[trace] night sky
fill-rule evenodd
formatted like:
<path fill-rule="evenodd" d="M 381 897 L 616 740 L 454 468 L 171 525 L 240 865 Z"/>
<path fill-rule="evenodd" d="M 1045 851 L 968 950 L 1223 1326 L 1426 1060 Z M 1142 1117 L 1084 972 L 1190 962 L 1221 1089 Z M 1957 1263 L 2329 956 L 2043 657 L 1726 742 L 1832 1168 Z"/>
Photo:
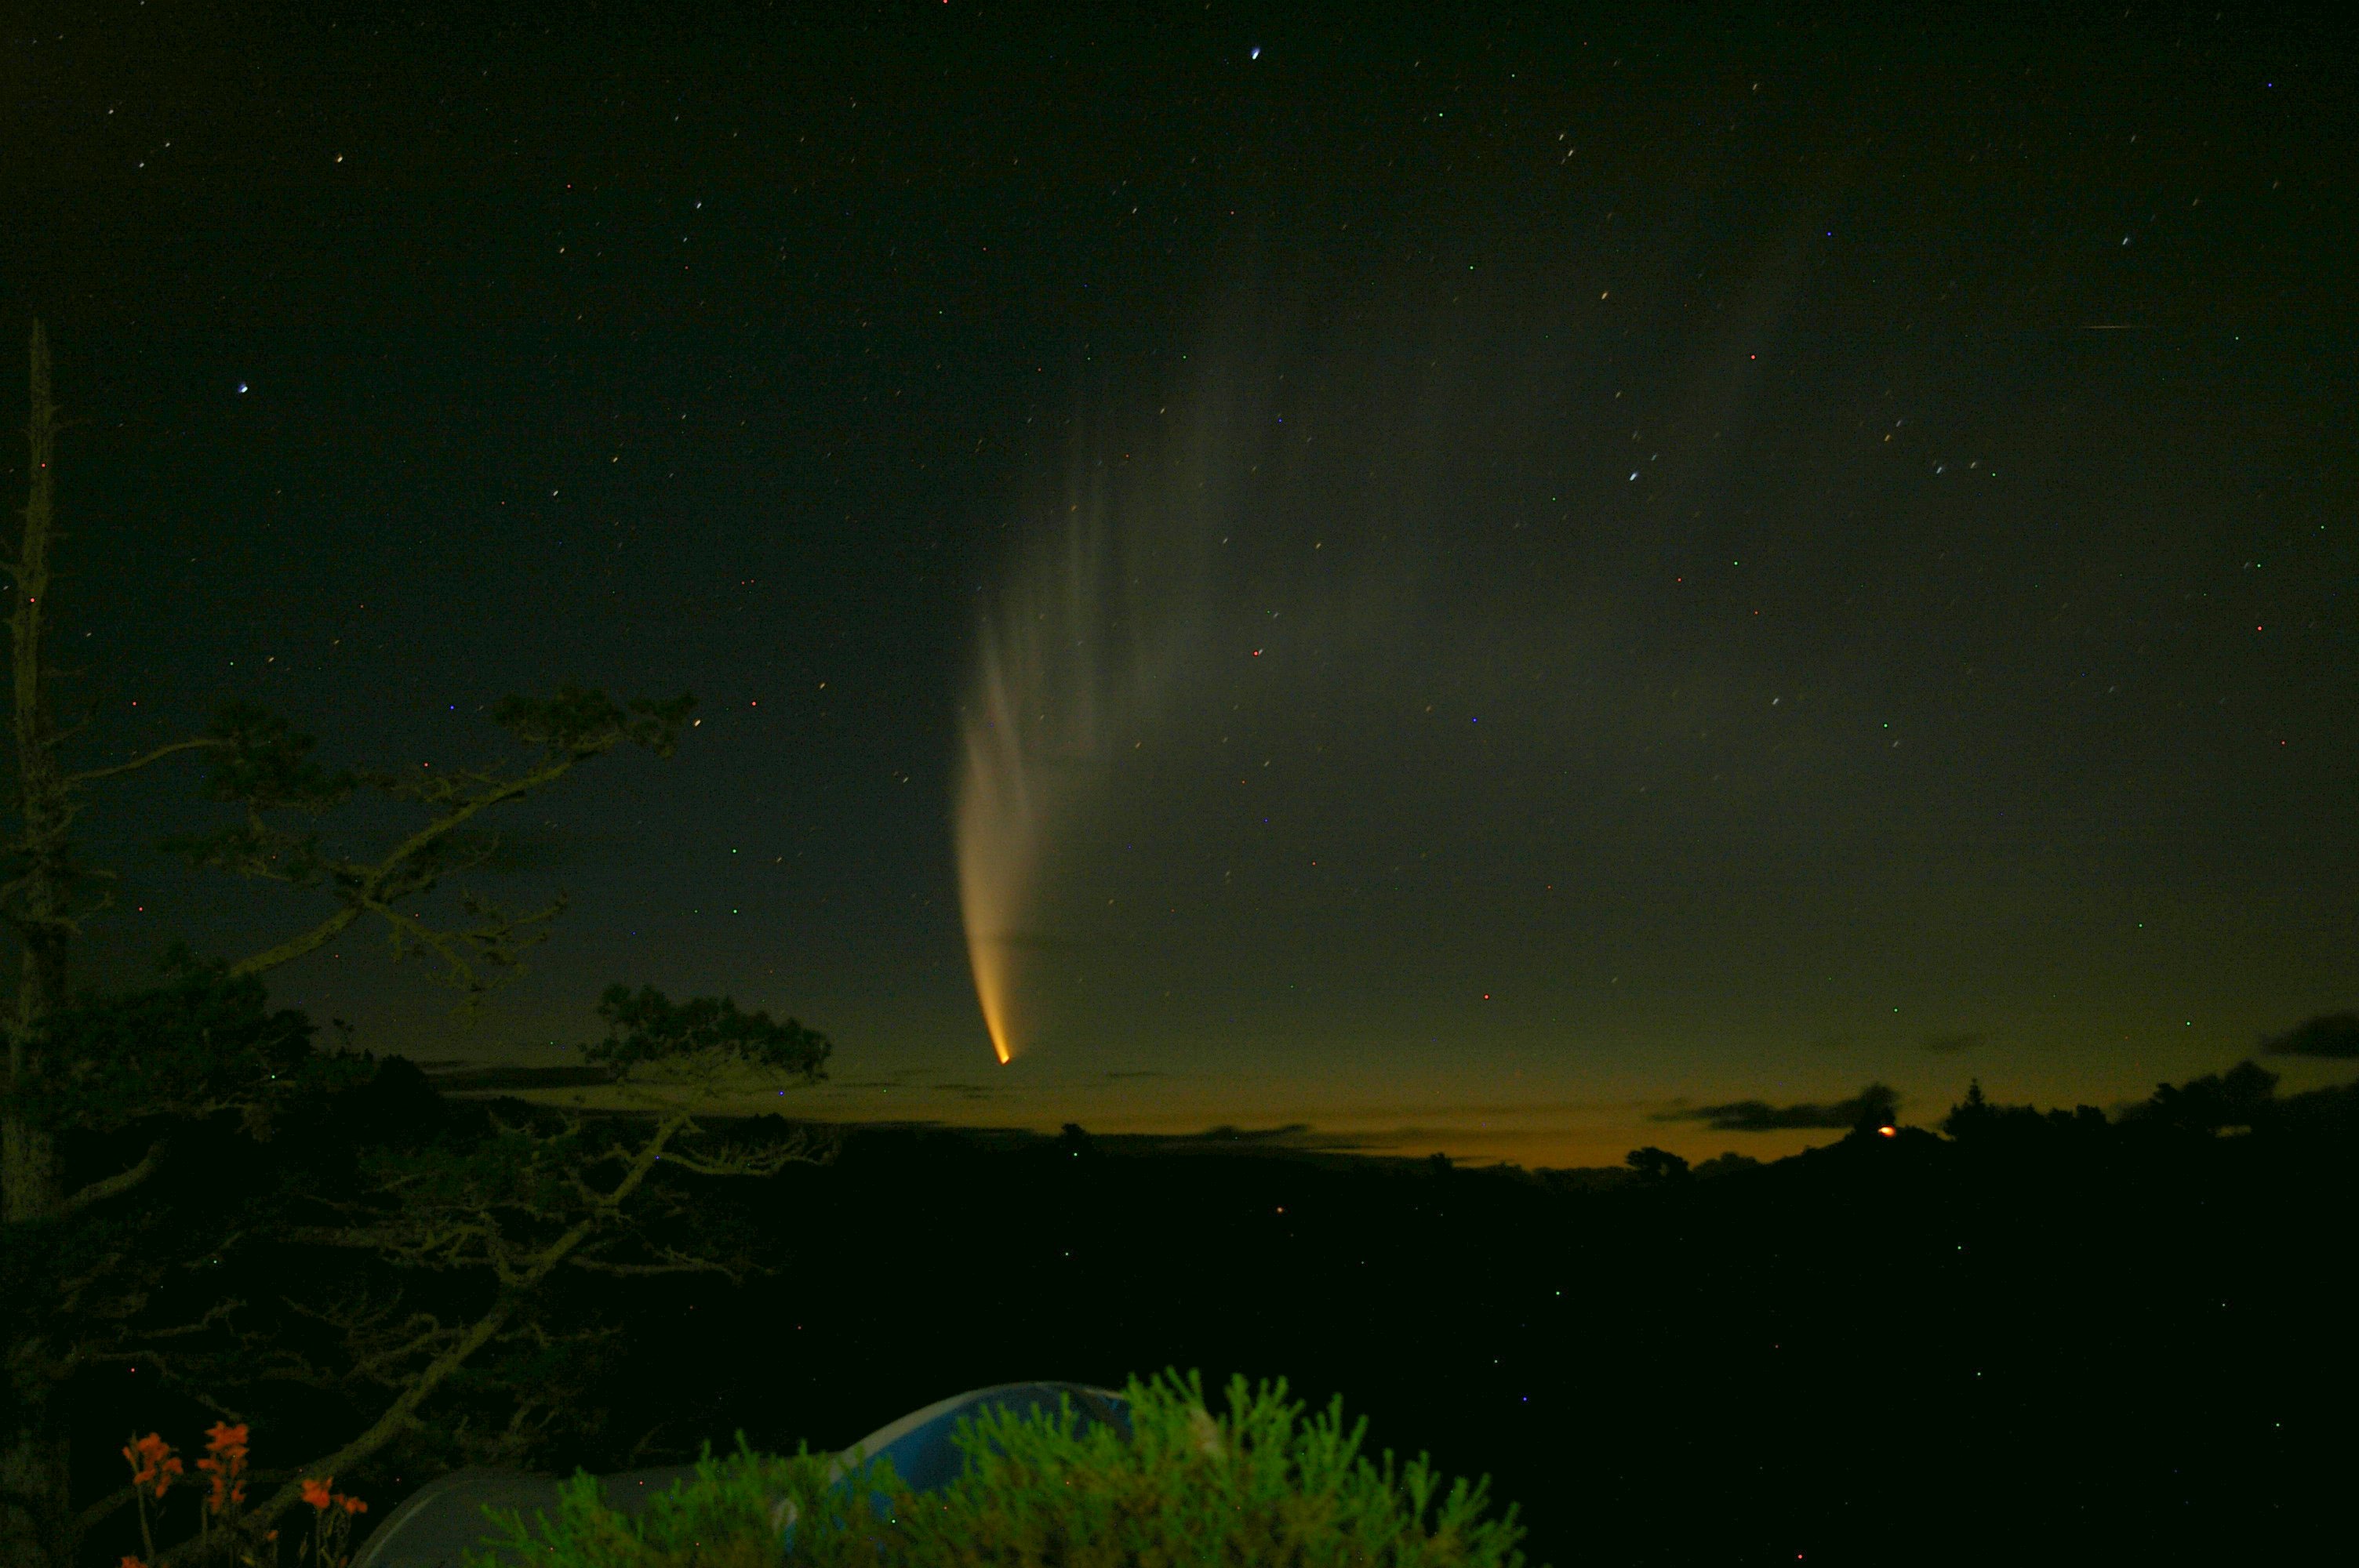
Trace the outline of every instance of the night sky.
<path fill-rule="evenodd" d="M 491 702 L 569 679 L 701 704 L 677 759 L 604 758 L 512 820 L 516 901 L 563 886 L 574 904 L 528 974 L 468 1023 L 370 936 L 274 979 L 277 994 L 419 1059 L 556 1063 L 614 979 L 790 1013 L 836 1040 L 835 1079 L 778 1109 L 1111 1131 L 1309 1125 L 1310 1141 L 1545 1164 L 1614 1162 L 1634 1144 L 1777 1155 L 1835 1130 L 1722 1130 L 1700 1112 L 1733 1101 L 1831 1104 L 1880 1080 L 1931 1121 L 1977 1076 L 1995 1098 L 2114 1106 L 2358 1000 L 2359 353 L 2354 40 L 2286 11 L 2049 5 L 2031 22 L 1905 8 L 1233 7 L 530 5 L 239 6 L 152 0 L 16 13 L 0 39 L 0 298 L 49 324 L 63 407 L 64 656 L 107 710 L 78 743 L 86 766 L 186 732 L 233 695 L 289 713 L 333 761 L 450 767 L 498 754 Z M 1060 802 L 1013 925 L 1025 1048 L 997 1065 L 968 968 L 951 819 L 983 636 L 1071 583 L 1075 544 L 1097 549 L 1093 601 L 1030 691 Z M 92 811 L 89 851 L 129 878 L 86 974 L 134 978 L 173 934 L 227 956 L 295 922 L 299 903 L 190 880 L 149 846 L 203 816 L 191 771 Z M 2348 1064 L 2272 1059 L 2296 1088 L 2347 1075 Z"/>

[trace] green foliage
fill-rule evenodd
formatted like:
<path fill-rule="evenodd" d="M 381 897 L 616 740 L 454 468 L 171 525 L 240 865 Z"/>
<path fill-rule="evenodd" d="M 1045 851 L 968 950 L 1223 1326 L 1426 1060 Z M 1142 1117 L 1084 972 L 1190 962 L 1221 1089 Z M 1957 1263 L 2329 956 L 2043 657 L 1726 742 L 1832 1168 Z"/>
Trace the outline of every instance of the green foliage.
<path fill-rule="evenodd" d="M 161 848 L 201 869 L 222 870 L 302 886 L 315 885 L 331 869 L 316 834 L 295 832 L 268 826 L 263 814 L 288 809 L 313 816 L 326 813 L 348 801 L 363 780 L 351 770 L 327 771 L 310 758 L 315 738 L 295 730 L 286 719 L 245 702 L 223 704 L 205 733 L 217 759 L 201 791 L 206 799 L 245 807 L 244 819 L 215 830 L 168 836 Z"/>
<path fill-rule="evenodd" d="M 636 699 L 623 707 L 601 692 L 569 684 L 549 698 L 511 696 L 503 699 L 493 711 L 493 721 L 518 740 L 557 755 L 592 756 L 623 741 L 643 746 L 666 758 L 671 755 L 695 700 L 688 695 L 668 700 Z"/>
<path fill-rule="evenodd" d="M 234 700 L 219 708 L 205 734 L 226 746 L 203 788 L 206 797 L 216 801 L 246 804 L 262 810 L 288 807 L 317 812 L 340 805 L 358 787 L 359 776 L 347 770 L 331 773 L 309 757 L 316 739 L 296 730 L 286 719 L 248 703 Z"/>
<path fill-rule="evenodd" d="M 18 1088 L 16 1105 L 38 1126 L 103 1133 L 158 1116 L 199 1117 L 231 1108 L 243 1112 L 250 1132 L 266 1137 L 277 1108 L 291 1104 L 306 1091 L 340 1087 L 374 1070 L 357 1058 L 314 1051 L 315 1026 L 299 1010 L 271 1010 L 259 979 L 230 977 L 222 965 L 198 966 L 181 949 L 178 972 L 165 984 L 123 995 L 87 994 L 43 1021 L 44 1072 Z"/>
<path fill-rule="evenodd" d="M 1419 1568 L 1515 1568 L 1523 1562 L 1514 1510 L 1485 1519 L 1487 1482 L 1443 1484 L 1423 1456 L 1404 1466 L 1362 1454 L 1364 1422 L 1345 1425 L 1339 1400 L 1309 1420 L 1281 1382 L 1253 1388 L 1234 1379 L 1223 1415 L 1208 1411 L 1199 1377 L 1172 1373 L 1128 1385 L 1131 1434 L 1099 1424 L 1083 1430 L 1069 1402 L 1055 1413 L 992 1411 L 960 1429 L 965 1472 L 939 1491 L 917 1495 L 882 1460 L 852 1472 L 824 1455 L 764 1456 L 741 1446 L 730 1460 L 700 1464 L 697 1479 L 656 1500 L 636 1519 L 604 1509 L 592 1477 L 570 1482 L 556 1519 L 506 1517 L 503 1556 L 551 1568 L 1171 1568 L 1200 1564 Z M 495 1568 L 500 1556 L 471 1556 L 469 1568 Z"/>
<path fill-rule="evenodd" d="M 794 1074 L 812 1082 L 823 1076 L 823 1066 L 832 1049 L 830 1040 L 790 1018 L 780 1023 L 765 1012 L 743 1013 L 730 998 L 698 998 L 678 1005 L 651 986 L 635 992 L 617 983 L 603 992 L 596 1010 L 610 1030 L 607 1040 L 582 1047 L 590 1060 L 626 1074 L 638 1065 L 700 1057 Z"/>
<path fill-rule="evenodd" d="M 759 1568 L 784 1563 L 789 1519 L 806 1549 L 817 1544 L 829 1563 L 885 1563 L 874 1519 L 859 1530 L 843 1493 L 832 1489 L 837 1477 L 833 1456 L 803 1451 L 788 1458 L 753 1452 L 740 1433 L 737 1452 L 726 1460 L 714 1460 L 708 1448 L 693 1480 L 656 1498 L 636 1518 L 605 1507 L 596 1477 L 580 1473 L 561 1487 L 557 1517 L 538 1514 L 529 1525 L 514 1510 L 490 1510 L 507 1534 L 497 1552 L 467 1554 L 467 1568 L 511 1568 L 516 1559 L 556 1568 Z"/>

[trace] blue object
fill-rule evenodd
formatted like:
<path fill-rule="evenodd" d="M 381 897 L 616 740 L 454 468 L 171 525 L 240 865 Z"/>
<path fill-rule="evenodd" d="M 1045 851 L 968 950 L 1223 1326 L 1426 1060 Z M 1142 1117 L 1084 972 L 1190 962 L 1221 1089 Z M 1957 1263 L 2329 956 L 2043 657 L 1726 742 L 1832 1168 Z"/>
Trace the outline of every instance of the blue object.
<path fill-rule="evenodd" d="M 920 1495 L 948 1485 L 961 1475 L 966 1460 L 956 1441 L 961 1425 L 992 1412 L 1004 1412 L 1020 1421 L 1039 1411 L 1057 1412 L 1061 1400 L 1070 1400 L 1075 1411 L 1077 1433 L 1104 1423 L 1128 1435 L 1130 1428 L 1125 1400 L 1109 1390 L 1062 1383 L 1025 1383 L 996 1386 L 960 1394 L 914 1411 L 872 1434 L 839 1455 L 832 1469 L 838 1491 L 853 1485 L 854 1477 L 842 1474 L 857 1454 L 863 1470 L 889 1460 L 897 1477 Z M 889 1501 L 882 1492 L 871 1491 L 869 1502 L 880 1518 L 889 1518 Z M 796 1532 L 791 1516 L 783 1519 L 783 1542 L 791 1549 Z"/>
<path fill-rule="evenodd" d="M 1085 1432 L 1101 1423 L 1129 1433 L 1128 1414 L 1123 1397 L 1108 1390 L 1065 1383 L 1019 1383 L 972 1390 L 919 1409 L 871 1434 L 839 1458 L 842 1464 L 856 1451 L 870 1464 L 889 1458 L 897 1474 L 916 1492 L 931 1491 L 957 1478 L 965 1462 L 954 1441 L 960 1422 L 1004 1411 L 1020 1419 L 1042 1410 L 1054 1414 L 1061 1400 L 1071 1400 L 1077 1415 L 1076 1431 Z"/>
<path fill-rule="evenodd" d="M 363 1543 L 352 1568 L 461 1568 L 466 1552 L 496 1550 L 502 1532 L 484 1516 L 485 1508 L 516 1511 L 528 1521 L 538 1513 L 556 1516 L 561 1483 L 554 1477 L 489 1467 L 467 1467 L 439 1477 L 401 1503 Z M 867 1464 L 889 1457 L 897 1475 L 917 1492 L 931 1491 L 957 1478 L 965 1460 L 953 1441 L 961 1422 L 999 1410 L 1021 1418 L 1038 1411 L 1056 1411 L 1060 1400 L 1071 1400 L 1078 1432 L 1103 1423 L 1129 1433 L 1127 1406 L 1120 1394 L 1082 1384 L 1029 1381 L 970 1390 L 918 1410 L 870 1433 L 836 1457 L 840 1487 L 853 1484 L 847 1472 L 855 1453 Z M 616 1511 L 636 1515 L 652 1499 L 696 1474 L 695 1465 L 638 1470 L 599 1478 L 604 1502 Z"/>

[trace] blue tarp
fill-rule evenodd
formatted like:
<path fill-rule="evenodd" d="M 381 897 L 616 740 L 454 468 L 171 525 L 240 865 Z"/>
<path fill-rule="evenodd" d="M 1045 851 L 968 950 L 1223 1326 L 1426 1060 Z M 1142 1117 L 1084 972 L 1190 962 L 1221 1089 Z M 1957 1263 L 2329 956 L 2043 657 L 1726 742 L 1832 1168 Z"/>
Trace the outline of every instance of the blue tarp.
<path fill-rule="evenodd" d="M 484 1515 L 485 1508 L 518 1511 L 529 1522 L 537 1512 L 555 1516 L 560 1501 L 558 1478 L 490 1467 L 469 1467 L 438 1478 L 404 1501 L 364 1542 L 352 1568 L 461 1568 L 465 1552 L 488 1550 L 502 1533 Z M 1060 1399 L 1071 1400 L 1082 1428 L 1103 1422 L 1128 1430 L 1123 1397 L 1108 1390 L 1071 1383 L 1037 1382 L 1003 1385 L 962 1393 L 916 1411 L 875 1431 L 838 1456 L 843 1463 L 856 1451 L 872 1460 L 890 1457 L 897 1473 L 917 1491 L 933 1490 L 956 1477 L 964 1461 L 952 1440 L 960 1422 L 995 1409 L 1023 1415 L 1038 1410 L 1056 1411 Z M 607 1506 L 633 1515 L 679 1481 L 694 1476 L 694 1465 L 644 1469 L 600 1478 Z"/>

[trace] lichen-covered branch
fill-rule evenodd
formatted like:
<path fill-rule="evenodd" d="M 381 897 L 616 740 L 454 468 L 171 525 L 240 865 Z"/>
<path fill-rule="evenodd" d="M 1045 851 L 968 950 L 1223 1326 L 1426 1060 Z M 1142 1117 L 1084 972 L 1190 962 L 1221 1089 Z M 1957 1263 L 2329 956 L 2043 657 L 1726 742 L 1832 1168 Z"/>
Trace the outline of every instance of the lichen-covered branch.
<path fill-rule="evenodd" d="M 462 832 L 485 813 L 555 784 L 580 763 L 629 742 L 669 756 L 693 704 L 690 697 L 618 705 L 601 693 L 568 686 L 549 699 L 507 697 L 495 712 L 495 722 L 541 755 L 520 773 L 465 769 L 440 775 L 327 774 L 307 761 L 311 740 L 249 710 L 229 710 L 217 726 L 217 737 L 232 752 L 212 784 L 214 795 L 246 806 L 245 822 L 209 837 L 181 840 L 175 846 L 199 862 L 255 878 L 331 886 L 340 906 L 307 929 L 231 965 L 233 975 L 260 975 L 319 950 L 368 914 L 384 919 L 392 929 L 397 955 L 424 949 L 442 960 L 446 979 L 472 995 L 486 989 L 486 969 L 513 969 L 564 902 L 516 915 L 471 895 L 464 904 L 475 925 L 445 931 L 396 904 L 433 891 L 444 879 L 483 863 L 497 845 L 469 845 Z M 427 806 L 430 818 L 375 860 L 337 860 L 321 854 L 317 838 L 276 827 L 265 814 L 280 806 L 313 812 L 338 804 L 364 781 L 388 797 Z"/>
<path fill-rule="evenodd" d="M 110 1176 L 90 1183 L 64 1199 L 63 1211 L 71 1215 L 138 1186 L 155 1173 L 162 1159 L 166 1145 L 160 1141 L 150 1144 L 141 1160 L 133 1165 Z"/>
<path fill-rule="evenodd" d="M 228 742 L 212 737 L 201 737 L 163 745 L 139 757 L 122 763 L 78 772 L 66 775 L 63 781 L 68 786 L 78 786 L 137 772 L 169 757 L 196 751 L 218 750 Z"/>

